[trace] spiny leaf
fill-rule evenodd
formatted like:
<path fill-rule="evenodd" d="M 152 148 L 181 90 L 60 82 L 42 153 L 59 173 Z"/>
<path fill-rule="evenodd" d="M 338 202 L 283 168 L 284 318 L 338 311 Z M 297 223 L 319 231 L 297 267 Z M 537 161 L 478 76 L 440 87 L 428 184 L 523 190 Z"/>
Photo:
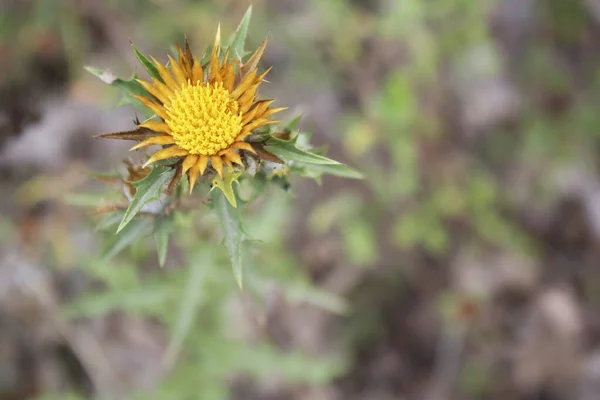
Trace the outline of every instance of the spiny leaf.
<path fill-rule="evenodd" d="M 291 131 L 295 130 L 299 122 L 302 117 L 302 114 L 300 114 L 293 118 L 284 128 L 287 131 Z"/>
<path fill-rule="evenodd" d="M 271 137 L 267 142 L 266 148 L 272 153 L 288 161 L 294 161 L 303 162 L 311 164 L 336 165 L 341 165 L 341 163 L 323 156 L 302 150 L 296 147 L 295 139 L 289 140 L 284 140 L 273 137 Z"/>
<path fill-rule="evenodd" d="M 220 220 L 222 226 L 224 238 L 223 240 L 228 252 L 229 257 L 232 264 L 234 275 L 238 286 L 243 289 L 243 267 L 242 246 L 246 236 L 244 232 L 241 220 L 241 215 L 239 209 L 232 207 L 222 191 L 217 191 L 214 195 L 214 208 L 216 213 Z"/>
<path fill-rule="evenodd" d="M 238 180 L 242 172 L 232 172 L 227 169 L 223 172 L 223 178 L 217 176 L 212 182 L 212 187 L 210 191 L 214 190 L 215 188 L 219 188 L 233 208 L 237 208 L 237 203 L 235 194 L 233 188 L 233 184 L 234 182 L 239 184 Z"/>
<path fill-rule="evenodd" d="M 105 82 L 120 89 L 123 97 L 119 104 L 122 105 L 130 104 L 136 107 L 146 118 L 150 118 L 153 114 L 152 111 L 147 108 L 138 100 L 132 97 L 131 94 L 135 94 L 141 96 L 148 96 L 148 94 L 138 81 L 136 81 L 137 76 L 135 74 L 129 79 L 124 79 L 115 77 L 110 73 L 104 70 L 98 68 L 86 66 L 85 69 Z"/>
<path fill-rule="evenodd" d="M 269 161 L 275 163 L 281 164 L 285 164 L 285 162 L 273 154 L 265 150 L 264 149 L 262 145 L 258 144 L 252 144 L 253 149 L 254 149 L 261 160 Z"/>
<path fill-rule="evenodd" d="M 159 81 L 164 83 L 159 73 L 157 68 L 152 61 L 149 60 L 144 54 L 140 52 L 132 42 L 130 42 L 133 49 L 134 53 L 139 61 L 149 74 L 153 78 Z"/>
<path fill-rule="evenodd" d="M 111 238 L 104 252 L 104 258 L 109 259 L 113 257 L 125 248 L 135 242 L 139 241 L 142 236 L 149 230 L 151 224 L 150 219 L 144 218 L 142 219 L 137 219 L 128 224 L 127 228 L 122 230 Z"/>
<path fill-rule="evenodd" d="M 89 72 L 104 82 L 108 84 L 112 84 L 112 83 L 116 78 L 115 76 L 108 71 L 106 71 L 102 69 L 90 66 L 85 66 L 84 68 Z"/>
<path fill-rule="evenodd" d="M 168 244 L 169 235 L 173 230 L 173 220 L 172 216 L 157 216 L 155 219 L 153 235 L 156 243 L 157 248 L 157 252 L 160 266 L 164 267 L 166 259 Z"/>
<path fill-rule="evenodd" d="M 340 177 L 354 179 L 364 179 L 364 175 L 361 173 L 343 164 L 328 165 L 320 164 L 312 164 L 297 162 L 292 166 L 290 168 L 292 173 L 302 176 L 315 179 L 316 181 L 320 183 L 322 175 L 327 174 Z"/>
<path fill-rule="evenodd" d="M 121 231 L 143 207 L 143 206 L 151 201 L 159 200 L 163 188 L 172 177 L 174 171 L 163 167 L 154 167 L 151 173 L 146 177 L 131 184 L 137 189 L 134 197 L 131 201 L 117 230 L 117 233 Z"/>
<path fill-rule="evenodd" d="M 237 28 L 234 36 L 230 44 L 231 54 L 240 58 L 244 56 L 244 47 L 246 40 L 248 32 L 249 23 L 251 18 L 252 10 L 252 6 L 249 6 L 241 21 Z"/>

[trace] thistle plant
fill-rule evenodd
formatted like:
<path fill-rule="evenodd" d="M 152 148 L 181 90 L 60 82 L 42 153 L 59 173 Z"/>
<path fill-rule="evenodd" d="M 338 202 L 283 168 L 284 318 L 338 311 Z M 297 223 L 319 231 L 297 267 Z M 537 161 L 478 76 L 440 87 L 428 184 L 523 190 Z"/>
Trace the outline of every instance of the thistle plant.
<path fill-rule="evenodd" d="M 267 43 L 267 38 L 254 52 L 248 53 L 244 49 L 251 13 L 250 7 L 229 41 L 225 45 L 218 26 L 214 42 L 202 57 L 195 56 L 186 37 L 182 46 L 177 43 L 177 55 L 168 57 L 168 64 L 164 65 L 152 57 L 147 57 L 132 44 L 135 55 L 150 77 L 148 81 L 140 79 L 108 79 L 104 71 L 89 67 L 89 71 L 123 91 L 125 103 L 133 104 L 145 118 L 142 122 L 136 117 L 136 128 L 129 131 L 100 134 L 99 138 L 138 141 L 130 150 L 153 149 L 143 165 L 128 165 L 126 174 L 119 180 L 124 186 L 124 201 L 106 205 L 97 211 L 108 213 L 106 227 L 119 220 L 116 234 L 134 238 L 152 228 L 161 265 L 165 263 L 169 236 L 173 231 L 173 212 L 185 213 L 189 207 L 205 207 L 215 213 L 220 221 L 224 239 L 237 284 L 243 286 L 243 243 L 248 237 L 243 228 L 243 209 L 264 194 L 267 187 L 274 185 L 286 189 L 290 187 L 290 178 L 296 176 L 312 178 L 319 182 L 324 173 L 350 178 L 362 178 L 360 173 L 323 155 L 322 149 L 314 149 L 309 144 L 309 134 L 297 130 L 298 116 L 285 123 L 271 118 L 286 108 L 275 106 L 276 100 L 260 98 L 259 89 L 270 69 L 260 65 Z"/>

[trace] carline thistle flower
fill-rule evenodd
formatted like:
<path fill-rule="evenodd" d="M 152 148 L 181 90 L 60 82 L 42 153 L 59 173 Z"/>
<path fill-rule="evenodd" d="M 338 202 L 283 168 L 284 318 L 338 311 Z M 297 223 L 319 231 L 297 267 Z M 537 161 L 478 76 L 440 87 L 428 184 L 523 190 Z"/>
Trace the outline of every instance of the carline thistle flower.
<path fill-rule="evenodd" d="M 130 94 L 158 117 L 139 123 L 136 131 L 121 132 L 105 134 L 98 137 L 121 139 L 136 139 L 141 141 L 130 149 L 134 150 L 153 145 L 160 145 L 164 147 L 153 153 L 144 166 L 166 159 L 175 159 L 182 176 L 188 174 L 191 192 L 199 177 L 211 168 L 221 177 L 225 166 L 233 170 L 235 164 L 244 167 L 241 154 L 245 152 L 269 155 L 264 149 L 247 141 L 253 130 L 280 121 L 269 119 L 272 115 L 285 109 L 270 107 L 274 100 L 257 99 L 257 90 L 270 69 L 258 74 L 258 65 L 267 44 L 266 38 L 245 64 L 236 58 L 230 58 L 230 47 L 221 57 L 220 27 L 216 35 L 209 61 L 204 65 L 193 55 L 186 37 L 184 48 L 178 45 L 178 61 L 171 56 L 167 67 L 151 57 L 152 68 L 156 68 L 157 74 L 151 81 L 137 80 L 146 91 L 147 95 Z"/>

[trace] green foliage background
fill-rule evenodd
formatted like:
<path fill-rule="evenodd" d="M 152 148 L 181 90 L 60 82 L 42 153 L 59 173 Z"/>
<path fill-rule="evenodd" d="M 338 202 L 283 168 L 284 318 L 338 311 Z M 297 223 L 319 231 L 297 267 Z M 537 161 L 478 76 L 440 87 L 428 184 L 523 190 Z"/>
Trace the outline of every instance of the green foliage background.
<path fill-rule="evenodd" d="M 598 141 L 598 53 L 584 53 L 585 76 L 560 65 L 556 48 L 584 43 L 589 17 L 581 2 L 549 1 L 537 9 L 547 27 L 516 61 L 492 34 L 489 18 L 497 2 L 490 0 L 412 0 L 372 2 L 339 0 L 274 3 L 256 0 L 246 48 L 254 49 L 268 32 L 272 35 L 266 58 L 275 64 L 268 96 L 278 96 L 281 105 L 308 111 L 300 123 L 315 146 L 328 145 L 328 155 L 365 173 L 363 182 L 319 175 L 336 170 L 334 165 L 296 164 L 302 175 L 318 179 L 320 184 L 293 179 L 290 192 L 269 186 L 260 200 L 243 209 L 246 234 L 241 256 L 246 261 L 243 296 L 232 278 L 229 255 L 220 242 L 225 233 L 216 217 L 205 205 L 172 216 L 168 254 L 162 231 L 153 240 L 150 220 L 135 219 L 115 237 L 122 213 L 88 222 L 90 231 L 98 227 L 98 254 L 75 254 L 78 267 L 102 284 L 100 288 L 63 305 L 61 319 L 91 318 L 117 311 L 161 321 L 170 335 L 164 362 L 172 368 L 155 390 L 136 394 L 138 399 L 232 399 L 229 379 L 237 373 L 261 381 L 275 374 L 292 387 L 325 387 L 335 384 L 358 368 L 356 349 L 373 344 L 384 334 L 385 316 L 369 309 L 382 296 L 407 292 L 413 281 L 427 278 L 413 270 L 432 267 L 446 270 L 459 249 L 475 254 L 493 250 L 538 260 L 544 259 L 544 246 L 518 216 L 524 203 L 542 208 L 560 198 L 555 175 L 566 167 L 583 164 L 595 173 Z M 187 32 L 194 47 L 210 43 L 219 19 L 224 32 L 232 33 L 248 5 L 247 1 L 107 1 L 98 2 L 104 19 L 119 21 L 144 54 L 159 54 Z M 56 35 L 67 57 L 72 83 L 90 79 L 82 67 L 95 49 L 84 18 L 69 1 L 32 0 L 17 14 L 0 14 L 0 44 L 18 40 L 7 76 L 14 81 L 27 81 L 18 63 L 35 53 L 36 34 Z M 335 342 L 329 354 L 307 354 L 298 349 L 283 349 L 266 335 L 258 339 L 240 339 L 231 312 L 231 304 L 252 304 L 249 318 L 260 318 L 268 306 L 271 287 L 277 287 L 286 302 L 321 308 L 331 314 Z M 525 102 L 518 114 L 467 133 L 459 120 L 452 85 L 503 78 L 507 74 Z M 359 277 L 352 287 L 336 293 L 322 286 L 317 276 L 321 270 L 299 253 L 319 241 L 336 244 L 322 270 L 345 269 Z M 495 369 L 467 356 L 459 368 L 457 398 L 493 395 Z M 429 294 L 442 321 L 473 329 L 476 342 L 487 334 L 462 318 L 457 310 L 470 298 L 444 278 L 442 284 Z M 324 123 L 314 116 L 311 92 L 324 87 L 337 94 L 335 109 Z M 103 206 L 114 200 L 101 185 L 94 196 L 72 195 L 67 199 L 70 205 Z M 133 62 L 124 65 L 122 53 L 103 66 L 129 76 Z M 108 87 L 94 86 L 98 97 L 113 105 L 118 98 Z M 599 306 L 595 280 L 583 289 L 582 297 Z M 304 11 L 311 24 L 294 19 L 295 7 Z M 50 256 L 50 269 L 64 268 L 58 257 Z M 17 228 L 2 221 L 0 232 L 12 232 Z M 523 176 L 522 187 L 513 187 L 515 174 Z M 66 398 L 62 395 L 43 394 L 40 399 Z M 484 311 L 489 299 L 476 299 Z M 156 248 L 165 268 L 158 267 Z M 305 87 L 306 96 L 294 92 Z M 128 37 L 116 38 L 126 44 Z"/>

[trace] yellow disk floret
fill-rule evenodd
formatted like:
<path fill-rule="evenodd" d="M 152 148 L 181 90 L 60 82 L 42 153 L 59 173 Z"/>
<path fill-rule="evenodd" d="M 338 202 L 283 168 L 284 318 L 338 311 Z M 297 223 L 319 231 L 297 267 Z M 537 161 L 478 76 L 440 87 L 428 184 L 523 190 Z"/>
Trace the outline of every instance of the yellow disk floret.
<path fill-rule="evenodd" d="M 243 126 L 242 121 L 243 117 L 237 101 L 232 98 L 231 93 L 224 88 L 221 82 L 210 84 L 191 84 L 189 81 L 171 97 L 169 103 L 164 105 L 168 116 L 165 121 L 171 131 L 172 136 L 178 146 L 194 155 L 214 156 L 234 143 L 236 138 L 240 133 Z"/>

